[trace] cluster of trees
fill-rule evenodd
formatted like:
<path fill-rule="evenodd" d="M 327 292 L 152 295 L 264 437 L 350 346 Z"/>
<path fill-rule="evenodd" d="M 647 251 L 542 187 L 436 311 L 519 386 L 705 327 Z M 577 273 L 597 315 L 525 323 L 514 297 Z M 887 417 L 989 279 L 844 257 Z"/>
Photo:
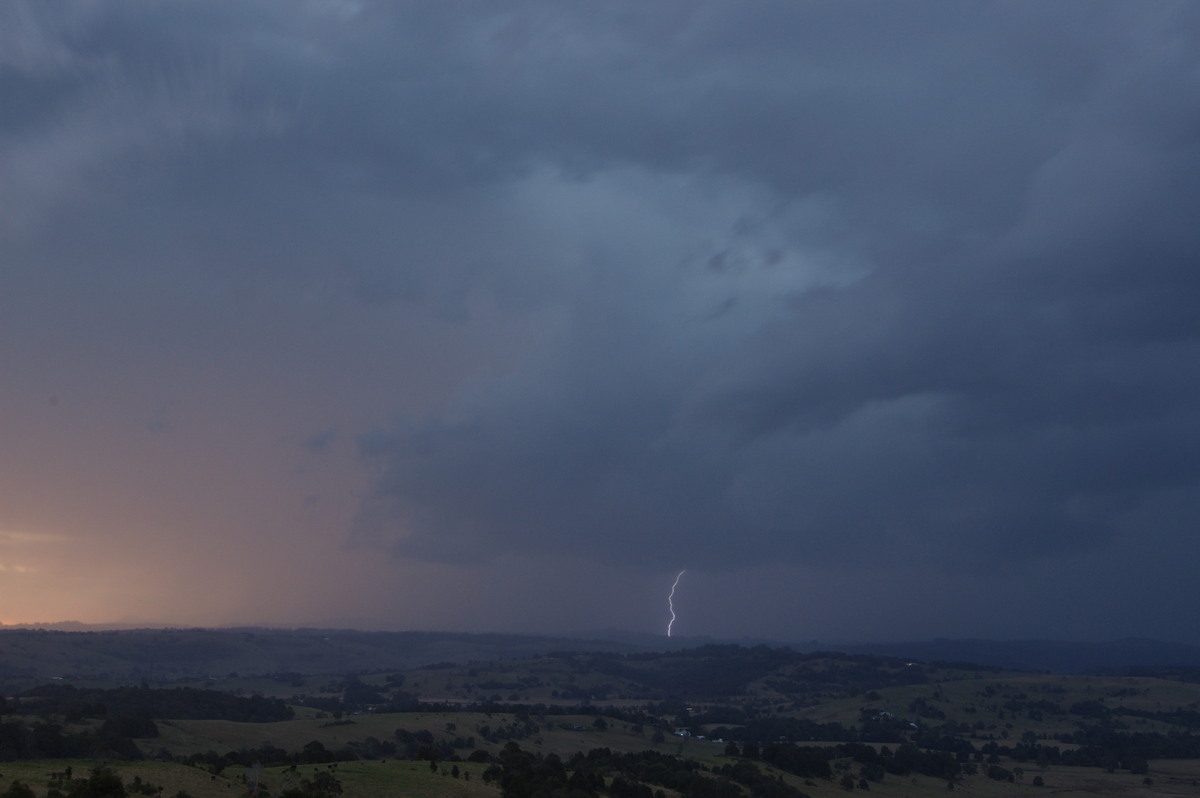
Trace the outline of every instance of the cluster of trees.
<path fill-rule="evenodd" d="M 621 778 L 629 783 L 650 784 L 673 790 L 683 795 L 707 796 L 711 798 L 731 798 L 744 794 L 739 785 L 748 789 L 754 798 L 805 798 L 803 793 L 778 779 L 765 775 L 753 762 L 746 760 L 708 770 L 697 762 L 651 750 L 634 753 L 615 753 L 606 747 L 590 750 L 587 754 L 577 753 L 567 763 L 567 767 L 576 772 L 597 777 L 603 774 L 612 774 L 613 779 Z"/>
<path fill-rule="evenodd" d="M 884 742 L 898 742 L 905 739 L 908 731 L 907 723 L 896 720 L 894 729 L 890 727 L 891 721 L 860 729 L 844 726 L 837 722 L 821 723 L 804 719 L 782 716 L 748 718 L 739 726 L 716 726 L 711 729 L 710 737 L 736 741 L 782 740 L 793 741 L 841 740 Z M 698 724 L 709 724 L 722 721 L 709 721 L 707 712 L 692 719 Z"/>
<path fill-rule="evenodd" d="M 583 663 L 588 670 L 618 677 L 654 690 L 664 690 L 678 696 L 718 698 L 746 694 L 749 684 L 762 678 L 767 686 L 788 694 L 857 694 L 872 688 L 928 682 L 930 677 L 925 667 L 892 657 L 822 652 L 803 654 L 788 648 L 774 648 L 764 645 L 749 647 L 713 644 L 676 652 L 637 654 L 593 654 Z M 577 660 L 580 655 L 565 654 Z"/>
<path fill-rule="evenodd" d="M 359 760 L 373 760 L 394 757 L 399 759 L 458 762 L 464 759 L 461 750 L 474 746 L 474 737 L 457 737 L 450 741 L 436 737 L 427 729 L 415 730 L 395 729 L 394 740 L 380 740 L 373 736 L 332 750 L 316 739 L 308 742 L 299 751 L 292 751 L 270 744 L 236 750 L 220 754 L 212 750 L 187 756 L 178 761 L 191 766 L 200 767 L 218 775 L 228 768 L 245 768 L 257 765 L 271 766 L 338 763 Z M 476 751 L 467 758 L 473 761 L 489 761 L 486 752 Z"/>
<path fill-rule="evenodd" d="M 1036 762 L 1039 767 L 1058 765 L 1105 768 L 1109 770 L 1126 769 L 1134 773 L 1145 773 L 1148 767 L 1147 760 L 1163 758 L 1178 759 L 1200 759 L 1200 736 L 1189 733 L 1145 733 L 1120 731 L 1107 726 L 1087 726 L 1077 731 L 1061 735 L 1058 741 L 1074 746 L 1065 750 L 1039 741 L 1032 732 L 1026 732 L 1020 741 L 1010 746 L 990 741 L 982 746 L 976 757 L 987 757 L 988 764 L 994 764 L 1003 756 L 1019 763 Z"/>
<path fill-rule="evenodd" d="M 1130 709 L 1122 706 L 1114 710 L 1113 714 L 1120 716 L 1127 716 L 1147 719 L 1174 725 L 1189 729 L 1200 729 L 1200 712 L 1181 708 L 1167 711 L 1154 711 Z"/>
<path fill-rule="evenodd" d="M 747 792 L 754 798 L 806 798 L 804 793 L 778 779 L 766 775 L 750 761 L 743 761 L 706 771 L 698 762 L 647 750 L 639 753 L 616 753 L 605 747 L 578 753 L 564 763 L 557 755 L 523 751 L 517 742 L 509 742 L 483 776 L 485 781 L 498 783 L 505 798 L 541 795 L 547 798 L 597 796 L 603 791 L 616 798 L 663 798 L 666 789 L 695 798 L 744 798 Z"/>
<path fill-rule="evenodd" d="M 1060 737 L 1062 742 L 1078 744 L 1079 748 L 1061 752 L 1062 764 L 1128 769 L 1135 773 L 1146 773 L 1148 759 L 1170 758 L 1175 759 L 1200 759 L 1200 736 L 1189 733 L 1137 733 L 1119 732 L 1105 727 L 1086 727 L 1074 733 Z"/>
<path fill-rule="evenodd" d="M 62 683 L 35 687 L 2 708 L 39 719 L 32 722 L 12 720 L 0 724 L 0 761 L 93 757 L 139 760 L 144 757 L 135 740 L 157 737 L 159 732 L 153 718 L 220 719 L 242 722 L 269 722 L 293 718 L 293 710 L 281 701 L 260 696 L 242 697 L 216 691 L 185 688 L 153 690 L 145 686 L 108 689 L 82 689 Z M 89 725 L 72 729 L 59 722 L 58 717 L 75 724 L 92 718 L 104 721 L 99 727 Z"/>
<path fill-rule="evenodd" d="M 321 692 L 333 695 L 294 694 L 289 700 L 292 705 L 303 706 L 331 713 L 338 717 L 346 713 L 369 711 L 376 712 L 405 712 L 418 711 L 421 705 L 416 695 L 399 689 L 404 681 L 404 675 L 392 674 L 387 677 L 387 687 L 379 688 L 364 682 L 356 674 L 334 681 L 321 688 Z"/>
<path fill-rule="evenodd" d="M 106 722 L 100 729 L 85 729 L 75 732 L 67 732 L 60 724 L 40 722 L 31 725 L 15 722 L 0 723 L 0 761 L 87 757 L 135 760 L 143 758 L 141 752 L 133 739 L 120 733 L 118 729 L 122 724 Z"/>
<path fill-rule="evenodd" d="M 61 773 L 55 773 L 45 798 L 129 798 L 133 796 L 162 796 L 163 788 L 143 780 L 141 776 L 136 776 L 127 784 L 112 770 L 102 767 L 93 769 L 83 779 L 73 779 L 70 767 Z M 342 793 L 342 782 L 327 770 L 320 770 L 312 775 L 312 779 L 303 778 L 293 767 L 292 772 L 284 773 L 284 786 L 278 790 L 270 793 L 281 798 L 339 798 Z M 13 781 L 4 792 L 0 792 L 0 798 L 38 798 L 30 786 L 21 781 Z M 172 798 L 192 798 L 187 792 L 179 791 Z M 265 795 L 265 785 L 258 785 Z"/>
<path fill-rule="evenodd" d="M 17 705 L 22 713 L 42 716 L 59 715 L 72 722 L 86 718 L 123 717 L 151 717 L 179 719 L 212 719 L 262 723 L 293 719 L 294 711 L 283 700 L 256 695 L 244 697 L 218 691 L 192 688 L 152 689 L 147 686 L 106 689 L 94 688 L 80 688 L 67 684 L 48 684 L 28 690 L 18 700 Z"/>
<path fill-rule="evenodd" d="M 861 765 L 860 774 L 870 781 L 881 781 L 886 773 L 903 776 L 915 773 L 952 781 L 963 771 L 958 756 L 947 751 L 922 749 L 911 743 L 904 743 L 894 751 L 886 745 L 879 747 L 857 742 L 843 743 L 831 746 L 798 746 L 793 744 L 776 742 L 761 744 L 747 743 L 739 749 L 735 743 L 728 744 L 724 753 L 750 760 L 760 760 L 788 773 L 806 778 L 833 778 L 833 761 L 847 758 Z"/>
<path fill-rule="evenodd" d="M 816 777 L 831 778 L 830 751 L 821 747 L 805 747 L 782 743 L 769 743 L 759 746 L 753 743 L 746 743 L 739 752 L 735 743 L 730 743 L 725 750 L 727 754 L 739 755 L 748 760 L 760 759 L 788 773 L 807 778 Z"/>
<path fill-rule="evenodd" d="M 53 774 L 47 794 L 47 798 L 126 798 L 131 795 L 159 796 L 162 792 L 162 788 L 145 781 L 136 776 L 127 786 L 118 775 L 108 768 L 94 768 L 86 777 L 75 779 L 70 767 L 60 773 Z M 37 798 L 32 788 L 17 779 L 12 782 L 4 792 L 0 794 L 0 798 Z M 174 798 L 191 798 L 183 793 L 179 793 Z"/>
<path fill-rule="evenodd" d="M 356 750 L 349 746 L 331 750 L 319 741 L 313 740 L 306 744 L 298 751 L 289 751 L 269 743 L 253 748 L 245 748 L 220 754 L 210 750 L 203 753 L 195 753 L 177 760 L 184 764 L 205 769 L 215 774 L 220 774 L 227 768 L 252 768 L 256 766 L 267 766 L 335 763 L 363 759 Z"/>
<path fill-rule="evenodd" d="M 521 717 L 516 717 L 509 723 L 498 722 L 494 727 L 490 724 L 484 724 L 478 730 L 480 737 L 492 743 L 503 741 L 525 739 L 537 735 L 541 729 L 540 725 L 527 716 Z"/>
<path fill-rule="evenodd" d="M 495 782 L 499 784 L 503 798 L 521 798 L 532 795 L 546 796 L 552 798 L 563 796 L 596 796 L 605 785 L 602 777 L 598 779 L 580 771 L 569 774 L 561 759 L 555 754 L 544 755 L 523 751 L 517 742 L 508 742 L 501 751 L 497 762 L 484 771 L 483 776 L 485 783 Z"/>
<path fill-rule="evenodd" d="M 318 770 L 310 777 L 301 776 L 295 764 L 283 772 L 280 784 L 273 789 L 254 775 L 252 783 L 243 776 L 250 786 L 249 795 L 270 795 L 279 798 L 340 798 L 343 791 L 342 783 L 336 777 L 332 769 Z"/>
<path fill-rule="evenodd" d="M 394 735 L 398 744 L 383 743 L 384 746 L 392 745 L 395 754 L 401 758 L 419 760 L 439 760 L 456 761 L 461 758 L 458 751 L 475 746 L 475 738 L 471 736 L 464 737 L 459 735 L 450 740 L 438 739 L 428 730 L 424 729 L 411 732 L 404 729 L 396 729 Z M 362 758 L 372 758 L 366 755 Z M 449 731 L 456 731 L 455 727 Z"/>

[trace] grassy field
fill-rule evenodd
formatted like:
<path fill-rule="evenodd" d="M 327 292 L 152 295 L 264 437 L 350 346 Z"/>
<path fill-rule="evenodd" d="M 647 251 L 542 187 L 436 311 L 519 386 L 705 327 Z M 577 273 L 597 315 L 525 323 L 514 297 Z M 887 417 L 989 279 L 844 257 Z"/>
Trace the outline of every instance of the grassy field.
<path fill-rule="evenodd" d="M 427 762 L 392 760 L 265 768 L 256 775 L 266 794 L 274 794 L 325 769 L 340 782 L 345 798 L 390 798 L 401 795 L 416 798 L 493 798 L 500 794 L 497 785 L 485 783 L 482 777 L 485 764 L 441 762 L 435 772 Z M 966 778 L 957 785 L 953 793 L 981 798 L 1003 798 L 1007 796 L 1193 796 L 1200 792 L 1200 761 L 1153 761 L 1148 777 L 1106 772 L 1100 769 L 1059 767 L 1040 770 L 1031 767 L 1018 782 L 999 782 L 981 775 Z M 171 798 L 182 792 L 197 798 L 226 798 L 248 794 L 256 773 L 244 768 L 228 769 L 217 776 L 202 769 L 171 763 L 154 762 L 106 763 L 129 785 L 135 778 L 161 789 L 163 798 Z M 849 794 L 887 798 L 915 798 L 947 794 L 947 785 L 943 781 L 920 776 L 902 777 L 889 775 L 880 782 L 870 782 L 869 792 L 857 788 L 848 793 L 838 783 L 840 771 L 833 780 L 806 780 L 780 773 L 779 777 L 816 798 L 844 798 Z M 65 792 L 65 785 L 54 778 L 70 766 L 76 779 L 85 777 L 96 763 L 83 760 L 42 760 L 3 763 L 0 792 L 16 780 L 29 784 L 40 796 L 53 786 Z M 1033 786 L 1033 777 L 1041 775 L 1045 786 Z M 451 768 L 457 766 L 459 777 L 451 776 Z"/>
<path fill-rule="evenodd" d="M 436 739 L 449 742 L 457 738 L 474 738 L 474 745 L 458 751 L 464 759 L 472 750 L 481 749 L 494 754 L 502 748 L 506 740 L 488 741 L 481 735 L 484 727 L 499 728 L 514 721 L 512 716 L 503 714 L 422 712 L 366 714 L 335 721 L 329 718 L 306 718 L 266 724 L 254 724 L 212 720 L 179 720 L 158 722 L 160 737 L 142 741 L 142 748 L 150 754 L 164 749 L 173 756 L 180 757 L 211 751 L 222 754 L 228 751 L 257 748 L 268 745 L 296 751 L 314 739 L 331 751 L 353 746 L 371 737 L 381 740 L 394 740 L 397 729 L 413 732 L 429 730 Z M 566 758 L 578 751 L 602 746 L 621 751 L 657 750 L 663 753 L 706 759 L 722 753 L 723 745 L 709 741 L 668 736 L 663 743 L 653 743 L 650 729 L 635 734 L 633 724 L 609 719 L 607 730 L 593 728 L 594 715 L 554 715 L 538 720 L 539 732 L 517 741 L 524 749 Z"/>
<path fill-rule="evenodd" d="M 465 798 L 493 798 L 500 793 L 497 787 L 485 783 L 481 776 L 484 765 L 458 762 L 459 778 L 450 776 L 451 764 L 444 764 L 435 772 L 431 771 L 428 762 L 388 761 L 339 763 L 333 772 L 347 798 L 380 798 L 396 796 L 450 796 Z M 161 795 L 168 798 L 183 792 L 196 798 L 227 798 L 248 794 L 256 774 L 246 769 L 228 769 L 218 776 L 201 769 L 172 763 L 144 762 L 135 763 L 113 762 L 108 764 L 128 786 L 136 778 L 155 787 L 163 787 Z M 0 791 L 6 790 L 14 780 L 30 785 L 39 796 L 53 787 L 65 792 L 71 782 L 56 781 L 54 776 L 71 766 L 75 779 L 86 778 L 95 763 L 81 760 L 44 760 L 4 763 L 0 784 Z M 276 793 L 328 766 L 300 766 L 294 771 L 281 767 L 265 768 L 258 774 L 259 784 L 268 794 Z"/>
<path fill-rule="evenodd" d="M 825 701 L 814 707 L 795 710 L 792 714 L 822 723 L 834 722 L 850 725 L 858 722 L 861 710 L 887 711 L 899 716 L 911 716 L 914 702 L 921 701 L 945 715 L 934 723 L 949 721 L 983 726 L 978 732 L 981 739 L 1004 739 L 1003 735 L 1018 739 L 1023 731 L 1052 736 L 1076 729 L 1078 718 L 1067 713 L 1057 714 L 1010 708 L 1038 701 L 1060 706 L 1064 711 L 1078 703 L 1095 701 L 1110 709 L 1121 707 L 1148 712 L 1164 711 L 1178 708 L 1196 710 L 1200 705 L 1200 686 L 1153 678 L 1079 675 L 1007 674 L 1000 676 L 877 689 L 878 699 L 868 700 L 861 695 Z M 1137 731 L 1166 733 L 1171 727 L 1151 719 L 1129 718 L 1126 722 Z"/>
<path fill-rule="evenodd" d="M 136 778 L 152 785 L 163 787 L 162 795 L 166 798 L 177 795 L 181 791 L 198 798 L 214 798 L 241 794 L 245 790 L 236 780 L 211 774 L 203 770 L 173 763 L 155 762 L 112 762 L 104 763 L 120 775 L 127 785 Z M 44 795 L 52 786 L 65 793 L 71 783 L 56 780 L 55 774 L 62 774 L 69 766 L 75 779 L 85 778 L 98 763 L 90 760 L 34 760 L 2 763 L 0 790 L 7 789 L 14 780 L 31 786 L 37 795 Z"/>
<path fill-rule="evenodd" d="M 669 734 L 715 706 L 728 710 L 690 729 L 696 735 L 712 732 L 715 718 L 733 718 L 762 743 L 817 733 L 774 731 L 779 727 L 752 723 L 792 718 L 842 726 L 850 741 L 855 731 L 890 715 L 902 735 L 867 739 L 915 740 L 941 747 L 935 735 L 946 733 L 983 755 L 1028 738 L 1065 751 L 1076 746 L 1057 738 L 1101 722 L 1127 733 L 1193 734 L 1200 709 L 1200 684 L 1158 678 L 1024 673 L 825 656 L 796 661 L 757 650 L 613 661 L 582 654 L 347 675 L 223 676 L 179 683 L 247 696 L 258 695 L 287 699 L 306 694 L 327 711 L 296 705 L 294 719 L 268 723 L 154 718 L 159 735 L 135 741 L 150 761 L 112 764 L 127 784 L 137 779 L 163 798 L 242 796 L 257 779 L 270 795 L 324 772 L 341 782 L 343 796 L 497 796 L 498 788 L 482 779 L 486 764 L 446 761 L 480 750 L 495 757 L 510 740 L 529 752 L 569 760 L 574 753 L 606 748 L 614 752 L 655 751 L 692 760 L 707 772 L 741 760 L 726 758 L 725 743 Z M 1027 763 L 1000 758 L 999 765 L 1015 773 L 1012 783 L 987 777 L 986 766 L 954 783 L 954 792 L 985 798 L 1019 795 L 1200 795 L 1200 760 L 1152 760 L 1147 774 L 1053 765 L 1039 769 L 1025 753 Z M 916 774 L 860 783 L 863 767 L 847 759 L 835 761 L 833 779 L 806 779 L 777 771 L 757 760 L 753 766 L 815 798 L 868 792 L 878 798 L 912 798 L 949 792 L 946 781 Z M 78 779 L 97 764 L 87 760 L 0 762 L 0 793 L 15 779 L 30 784 L 40 797 L 50 789 L 69 790 L 61 775 L 69 765 Z M 321 760 L 321 764 L 271 766 L 251 772 L 240 766 L 214 772 L 180 763 L 192 754 L 248 752 L 263 748 L 284 749 L 266 757 L 274 761 Z M 105 714 L 73 715 L 60 708 L 53 720 L 69 732 L 101 733 Z M 10 707 L 6 720 L 34 725 L 37 699 Z M 772 656 L 784 664 L 736 683 L 737 667 L 755 668 Z M 424 712 L 386 713 L 380 707 L 412 705 L 413 695 L 423 701 Z M 353 690 L 383 697 L 332 703 Z M 414 757 L 438 755 L 439 763 L 400 757 L 407 747 Z M 326 750 L 298 756 L 314 740 Z M 1121 709 L 1143 713 L 1177 713 L 1144 718 Z M 852 776 L 853 789 L 842 788 L 842 776 Z"/>

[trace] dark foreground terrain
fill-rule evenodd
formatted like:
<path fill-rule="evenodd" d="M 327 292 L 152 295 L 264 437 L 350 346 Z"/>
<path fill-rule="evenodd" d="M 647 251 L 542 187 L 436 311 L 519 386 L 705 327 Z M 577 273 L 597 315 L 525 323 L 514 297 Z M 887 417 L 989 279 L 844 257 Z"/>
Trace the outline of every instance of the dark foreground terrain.
<path fill-rule="evenodd" d="M 252 795 L 297 796 L 689 796 L 794 798 L 864 792 L 893 797 L 962 791 L 972 795 L 1063 794 L 1193 795 L 1200 792 L 1200 672 L 1186 666 L 1144 667 L 1123 673 L 1068 674 L 1006 670 L 995 666 L 760 646 L 710 645 L 663 653 L 610 643 L 592 650 L 539 651 L 536 638 L 437 636 L 386 641 L 356 633 L 213 632 L 198 630 L 146 633 L 38 633 L 0 631 L 0 664 L 6 685 L 0 728 L 0 797 L 146 795 L 170 798 Z"/>

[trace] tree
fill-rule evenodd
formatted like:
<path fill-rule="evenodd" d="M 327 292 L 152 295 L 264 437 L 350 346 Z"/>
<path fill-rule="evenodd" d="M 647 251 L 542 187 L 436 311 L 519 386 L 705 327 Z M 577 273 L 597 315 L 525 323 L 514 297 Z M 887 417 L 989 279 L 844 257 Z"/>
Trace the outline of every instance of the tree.
<path fill-rule="evenodd" d="M 860 775 L 869 780 L 878 782 L 883 780 L 885 773 L 885 768 L 882 759 L 878 761 L 873 761 L 863 764 L 860 770 Z"/>
<path fill-rule="evenodd" d="M 86 780 L 74 781 L 68 794 L 68 798 L 126 798 L 127 793 L 123 783 L 117 774 L 106 768 L 96 768 Z"/>
<path fill-rule="evenodd" d="M 35 794 L 31 788 L 18 780 L 14 780 L 10 785 L 7 790 L 0 794 L 0 798 L 35 798 Z"/>
<path fill-rule="evenodd" d="M 334 798 L 341 795 L 342 791 L 342 786 L 340 781 L 327 771 L 322 770 L 316 773 L 311 780 L 305 782 L 306 792 L 325 798 Z"/>

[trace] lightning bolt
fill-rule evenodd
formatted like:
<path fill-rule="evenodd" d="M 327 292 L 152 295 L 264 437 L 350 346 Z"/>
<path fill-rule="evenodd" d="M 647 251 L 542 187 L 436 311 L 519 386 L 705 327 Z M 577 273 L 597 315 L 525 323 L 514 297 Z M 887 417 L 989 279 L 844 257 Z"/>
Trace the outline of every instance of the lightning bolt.
<path fill-rule="evenodd" d="M 671 588 L 668 598 L 669 609 L 671 616 L 670 620 L 667 626 L 667 638 L 671 637 L 673 625 L 676 619 L 676 615 L 673 603 L 673 599 L 681 578 L 687 570 L 681 570 L 677 575 Z"/>

